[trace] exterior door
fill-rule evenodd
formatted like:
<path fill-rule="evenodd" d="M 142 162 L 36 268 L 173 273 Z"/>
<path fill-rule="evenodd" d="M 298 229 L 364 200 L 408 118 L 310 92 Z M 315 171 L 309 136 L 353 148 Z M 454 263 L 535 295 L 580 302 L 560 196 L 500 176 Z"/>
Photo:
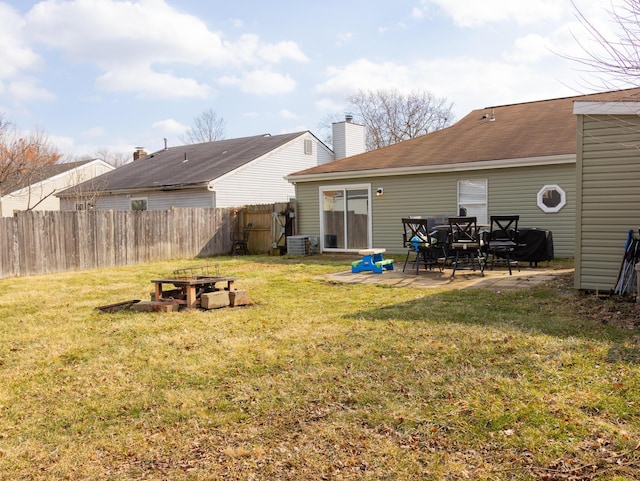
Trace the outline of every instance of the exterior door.
<path fill-rule="evenodd" d="M 371 237 L 370 186 L 366 185 L 358 186 L 346 186 L 321 188 L 321 236 L 322 250 L 333 250 L 340 251 L 365 249 L 371 246 Z"/>

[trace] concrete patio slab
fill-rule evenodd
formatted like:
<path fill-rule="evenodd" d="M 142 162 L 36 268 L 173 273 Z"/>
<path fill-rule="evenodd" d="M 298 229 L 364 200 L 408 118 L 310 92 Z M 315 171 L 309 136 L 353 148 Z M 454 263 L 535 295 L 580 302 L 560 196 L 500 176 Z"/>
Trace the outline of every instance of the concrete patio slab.
<path fill-rule="evenodd" d="M 556 276 L 573 272 L 574 268 L 555 268 L 543 266 L 537 267 L 521 267 L 519 271 L 515 268 L 512 275 L 505 269 L 485 270 L 485 276 L 481 276 L 480 271 L 462 270 L 456 271 L 455 278 L 451 279 L 451 269 L 446 269 L 441 272 L 437 269 L 431 270 L 421 270 L 417 275 L 413 269 L 403 272 L 399 269 L 378 274 L 370 272 L 353 273 L 348 271 L 321 276 L 321 278 L 329 282 L 342 283 L 358 283 L 375 284 L 396 287 L 413 287 L 429 289 L 455 289 L 478 288 L 499 291 L 528 288 L 551 280 Z"/>

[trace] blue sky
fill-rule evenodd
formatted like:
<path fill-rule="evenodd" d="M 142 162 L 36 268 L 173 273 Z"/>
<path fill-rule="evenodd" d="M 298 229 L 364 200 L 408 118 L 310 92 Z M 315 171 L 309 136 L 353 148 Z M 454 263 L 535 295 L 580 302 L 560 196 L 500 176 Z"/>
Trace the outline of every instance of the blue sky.
<path fill-rule="evenodd" d="M 600 82 L 562 55 L 583 55 L 574 36 L 589 44 L 570 0 L 429 0 L 292 2 L 288 1 L 114 0 L 50 0 L 44 1 L 0 0 L 0 112 L 20 129 L 43 128 L 54 145 L 68 156 L 91 155 L 101 149 L 130 153 L 138 145 L 150 152 L 163 148 L 165 137 L 170 146 L 181 144 L 179 138 L 201 112 L 212 109 L 226 121 L 226 138 L 310 130 L 318 135 L 320 123 L 330 115 L 344 115 L 346 96 L 356 91 L 394 88 L 401 91 L 426 90 L 453 103 L 456 119 L 476 108 L 588 93 Z M 574 0 L 576 7 L 605 32 L 610 28 L 611 0 Z"/>

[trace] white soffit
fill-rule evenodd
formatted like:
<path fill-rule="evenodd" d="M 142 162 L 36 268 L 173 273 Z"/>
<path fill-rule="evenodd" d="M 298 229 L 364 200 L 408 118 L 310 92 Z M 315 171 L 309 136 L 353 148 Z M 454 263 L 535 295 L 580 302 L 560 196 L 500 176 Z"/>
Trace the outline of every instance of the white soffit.
<path fill-rule="evenodd" d="M 603 102 L 575 101 L 574 106 L 573 113 L 577 115 L 581 114 L 586 115 L 636 115 L 640 114 L 640 102 Z"/>

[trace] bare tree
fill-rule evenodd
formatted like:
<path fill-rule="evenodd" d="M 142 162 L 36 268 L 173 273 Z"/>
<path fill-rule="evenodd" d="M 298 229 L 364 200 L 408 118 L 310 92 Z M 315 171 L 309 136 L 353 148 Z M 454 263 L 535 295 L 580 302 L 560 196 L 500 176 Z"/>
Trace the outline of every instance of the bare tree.
<path fill-rule="evenodd" d="M 111 151 L 107 148 L 103 148 L 96 150 L 94 158 L 101 160 L 115 167 L 118 167 L 126 164 L 132 161 L 133 157 L 130 153 L 119 152 L 115 152 Z"/>
<path fill-rule="evenodd" d="M 9 183 L 15 185 L 28 185 L 31 179 L 37 178 L 43 167 L 54 164 L 63 156 L 53 147 L 49 144 L 48 137 L 41 128 L 22 136 L 11 124 L 4 120 L 4 116 L 0 115 L 0 197 L 4 184 Z"/>
<path fill-rule="evenodd" d="M 188 129 L 179 139 L 186 144 L 209 142 L 224 139 L 226 132 L 226 123 L 222 117 L 219 117 L 214 110 L 210 109 L 203 112 L 198 116 L 194 118 L 193 126 Z"/>
<path fill-rule="evenodd" d="M 427 91 L 414 91 L 404 94 L 394 89 L 389 90 L 365 91 L 361 90 L 347 97 L 347 107 L 346 111 L 353 115 L 355 122 L 364 124 L 366 132 L 366 150 L 372 150 L 423 135 L 430 132 L 441 129 L 451 124 L 454 119 L 452 111 L 453 105 L 443 98 L 438 98 Z M 340 120 L 334 115 L 329 115 L 322 120 L 320 126 L 321 130 L 328 129 L 331 123 Z"/>
<path fill-rule="evenodd" d="M 572 4 L 578 19 L 585 28 L 594 41 L 593 47 L 589 47 L 574 35 L 576 41 L 584 53 L 585 57 L 567 57 L 586 66 L 595 72 L 627 85 L 631 83 L 637 85 L 640 80 L 640 0 L 620 0 L 621 5 L 612 7 L 608 12 L 616 31 L 615 38 L 611 38 L 601 30 L 581 12 L 572 0 Z"/>
<path fill-rule="evenodd" d="M 94 210 L 105 189 L 108 180 L 104 176 L 89 172 L 77 172 L 69 181 L 69 186 L 67 191 L 66 202 L 68 204 L 72 202 L 73 210 Z"/>

